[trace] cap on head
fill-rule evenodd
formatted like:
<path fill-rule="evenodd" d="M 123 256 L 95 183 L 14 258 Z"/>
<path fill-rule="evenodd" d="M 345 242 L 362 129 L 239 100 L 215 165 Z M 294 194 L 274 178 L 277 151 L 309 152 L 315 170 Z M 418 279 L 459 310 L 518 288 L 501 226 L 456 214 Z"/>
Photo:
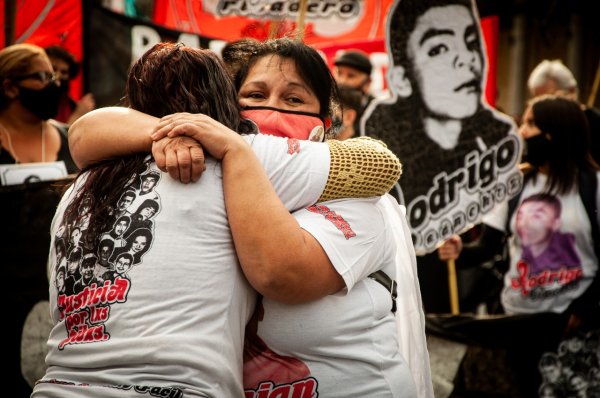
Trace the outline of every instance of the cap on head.
<path fill-rule="evenodd" d="M 345 51 L 335 58 L 334 63 L 337 66 L 346 66 L 351 67 L 369 75 L 371 74 L 372 69 L 372 65 L 366 53 L 356 50 L 349 50 Z"/>

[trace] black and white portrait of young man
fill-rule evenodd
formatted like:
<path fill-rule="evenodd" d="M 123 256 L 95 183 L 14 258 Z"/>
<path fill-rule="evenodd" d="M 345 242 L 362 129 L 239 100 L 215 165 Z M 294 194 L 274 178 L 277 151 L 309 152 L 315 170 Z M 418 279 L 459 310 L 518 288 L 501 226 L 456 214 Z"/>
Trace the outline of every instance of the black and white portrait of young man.
<path fill-rule="evenodd" d="M 390 64 L 387 77 L 391 94 L 390 98 L 374 101 L 365 112 L 361 122 L 361 134 L 382 139 L 403 163 L 403 173 L 393 193 L 405 207 L 417 253 L 431 252 L 439 242 L 475 223 L 498 202 L 504 201 L 517 192 L 521 184 L 518 166 L 520 155 L 520 145 L 513 120 L 490 107 L 485 101 L 483 93 L 487 71 L 485 50 L 477 10 L 472 0 L 397 0 L 391 8 L 387 23 L 386 39 Z"/>

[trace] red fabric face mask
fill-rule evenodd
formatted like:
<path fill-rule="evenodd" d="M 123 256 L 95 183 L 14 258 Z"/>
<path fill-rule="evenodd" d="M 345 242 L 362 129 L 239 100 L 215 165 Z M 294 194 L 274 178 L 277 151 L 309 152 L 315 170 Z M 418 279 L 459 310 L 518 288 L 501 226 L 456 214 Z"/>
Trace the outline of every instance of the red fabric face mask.
<path fill-rule="evenodd" d="M 242 117 L 251 121 L 257 125 L 260 133 L 281 137 L 293 138 L 301 140 L 323 141 L 325 134 L 325 123 L 320 115 L 314 113 L 291 111 L 268 107 L 244 107 L 241 113 Z"/>

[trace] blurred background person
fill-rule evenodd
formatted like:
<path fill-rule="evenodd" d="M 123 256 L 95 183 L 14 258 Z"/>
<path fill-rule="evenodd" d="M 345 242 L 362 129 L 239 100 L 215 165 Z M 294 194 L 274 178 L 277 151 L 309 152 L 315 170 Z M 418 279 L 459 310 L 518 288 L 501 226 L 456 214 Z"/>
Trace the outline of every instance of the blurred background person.
<path fill-rule="evenodd" d="M 495 206 L 485 217 L 480 239 L 463 246 L 459 236 L 454 236 L 437 250 L 441 260 L 456 259 L 457 267 L 479 264 L 491 258 L 504 244 L 508 245 L 509 264 L 500 298 L 503 311 L 509 315 L 536 315 L 536 327 L 530 326 L 526 332 L 515 322 L 498 343 L 507 347 L 507 358 L 518 379 L 518 386 L 524 396 L 535 396 L 542 380 L 536 368 L 543 352 L 555 350 L 562 337 L 576 331 L 597 329 L 600 324 L 598 277 L 599 233 L 597 213 L 599 168 L 589 153 L 587 121 L 578 103 L 565 97 L 546 95 L 532 99 L 526 109 L 519 132 L 525 143 L 526 158 L 531 168 L 526 169 L 522 190 L 510 202 Z M 572 234 L 574 238 L 554 243 L 554 250 L 574 251 L 578 258 L 558 269 L 550 260 L 533 265 L 526 251 L 527 240 L 519 234 L 524 229 L 523 220 L 519 220 L 520 207 L 541 193 L 554 197 L 561 205 L 560 232 Z M 541 224 L 539 216 L 532 224 Z"/>
<path fill-rule="evenodd" d="M 334 60 L 335 67 L 333 71 L 334 78 L 338 85 L 345 85 L 361 91 L 361 109 L 360 114 L 369 105 L 374 98 L 370 91 L 371 82 L 372 64 L 368 56 L 365 52 L 355 49 L 350 49 L 339 53 Z M 360 126 L 359 122 L 361 118 L 356 118 L 354 128 L 357 133 Z"/>
<path fill-rule="evenodd" d="M 334 118 L 334 123 L 338 129 L 338 134 L 333 138 L 343 140 L 354 137 L 356 134 L 355 126 L 359 121 L 362 114 L 362 107 L 361 102 L 362 96 L 362 92 L 359 90 L 346 85 L 338 84 L 339 100 L 339 107 Z"/>
<path fill-rule="evenodd" d="M 60 87 L 61 95 L 57 114 L 53 118 L 56 120 L 70 125 L 79 117 L 95 108 L 94 96 L 90 93 L 85 94 L 78 102 L 69 95 L 70 86 L 70 82 L 78 76 L 80 69 L 80 65 L 72 54 L 62 47 L 57 45 L 53 45 L 45 49 L 54 70 L 61 82 Z"/>
<path fill-rule="evenodd" d="M 534 97 L 546 94 L 562 95 L 579 102 L 581 106 L 588 121 L 590 129 L 590 152 L 596 162 L 600 164 L 600 110 L 584 104 L 579 101 L 579 90 L 578 83 L 570 69 L 565 66 L 560 59 L 551 60 L 545 59 L 534 68 L 530 74 L 527 82 L 530 95 Z"/>
<path fill-rule="evenodd" d="M 0 95 L 0 164 L 26 163 L 64 161 L 68 173 L 75 173 L 77 169 L 70 155 L 67 139 L 67 128 L 49 120 L 57 113 L 60 95 L 60 83 L 43 48 L 30 44 L 16 44 L 0 50 L 0 80 L 2 84 Z"/>
<path fill-rule="evenodd" d="M 337 83 L 346 85 L 359 90 L 363 93 L 362 104 L 365 108 L 374 97 L 370 93 L 372 65 L 367 54 L 359 50 L 352 49 L 344 51 L 335 58 L 334 63 L 334 77 Z"/>

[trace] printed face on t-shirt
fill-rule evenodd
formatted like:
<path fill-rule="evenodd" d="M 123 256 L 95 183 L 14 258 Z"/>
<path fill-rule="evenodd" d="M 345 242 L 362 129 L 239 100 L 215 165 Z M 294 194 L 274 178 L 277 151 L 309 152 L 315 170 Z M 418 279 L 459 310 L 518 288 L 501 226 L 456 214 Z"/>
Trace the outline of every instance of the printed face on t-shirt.
<path fill-rule="evenodd" d="M 69 275 L 74 275 L 79 267 L 79 260 L 75 260 L 77 261 L 67 261 L 67 270 Z"/>
<path fill-rule="evenodd" d="M 64 286 L 65 286 L 64 280 L 65 276 L 63 271 L 61 271 L 56 274 L 56 286 L 58 291 L 61 292 L 64 290 Z"/>
<path fill-rule="evenodd" d="M 107 262 L 110 257 L 112 251 L 110 247 L 111 246 L 104 245 L 106 246 L 102 246 L 99 251 L 99 258 L 100 262 L 105 263 Z"/>
<path fill-rule="evenodd" d="M 131 261 L 130 259 L 123 256 L 118 258 L 115 264 L 115 269 L 117 273 L 122 274 L 126 273 L 129 270 L 131 266 Z"/>
<path fill-rule="evenodd" d="M 91 262 L 87 261 L 81 264 L 81 273 L 84 280 L 88 280 L 92 278 L 95 265 L 95 262 Z"/>
<path fill-rule="evenodd" d="M 157 180 L 153 177 L 148 177 L 144 179 L 141 186 L 141 192 L 145 192 L 145 193 L 149 192 L 153 189 L 156 184 Z"/>
<path fill-rule="evenodd" d="M 523 202 L 519 207 L 516 217 L 516 230 L 524 246 L 539 244 L 549 241 L 553 232 L 558 229 L 559 218 L 554 208 L 547 203 L 539 201 Z"/>
<path fill-rule="evenodd" d="M 71 236 L 71 241 L 74 246 L 78 246 L 82 235 L 81 231 L 79 228 L 75 228 L 72 233 Z"/>
<path fill-rule="evenodd" d="M 116 235 L 119 236 L 123 235 L 123 233 L 127 230 L 128 226 L 128 224 L 126 220 L 121 220 L 115 224 L 114 230 Z"/>
<path fill-rule="evenodd" d="M 118 210 L 123 211 L 127 209 L 132 203 L 133 201 L 133 197 L 129 195 L 125 195 L 127 196 L 123 196 L 118 202 L 117 206 Z"/>
<path fill-rule="evenodd" d="M 137 253 L 145 249 L 145 248 L 147 244 L 147 238 L 144 236 L 139 236 L 134 239 L 131 248 L 133 252 Z"/>
<path fill-rule="evenodd" d="M 144 208 L 139 213 L 143 220 L 146 220 L 152 217 L 156 212 L 156 210 L 152 207 L 149 206 Z"/>
<path fill-rule="evenodd" d="M 560 378 L 561 374 L 561 370 L 559 366 L 556 364 L 547 364 L 549 365 L 541 366 L 540 368 L 540 372 L 542 375 L 545 381 L 550 382 L 557 382 Z"/>

